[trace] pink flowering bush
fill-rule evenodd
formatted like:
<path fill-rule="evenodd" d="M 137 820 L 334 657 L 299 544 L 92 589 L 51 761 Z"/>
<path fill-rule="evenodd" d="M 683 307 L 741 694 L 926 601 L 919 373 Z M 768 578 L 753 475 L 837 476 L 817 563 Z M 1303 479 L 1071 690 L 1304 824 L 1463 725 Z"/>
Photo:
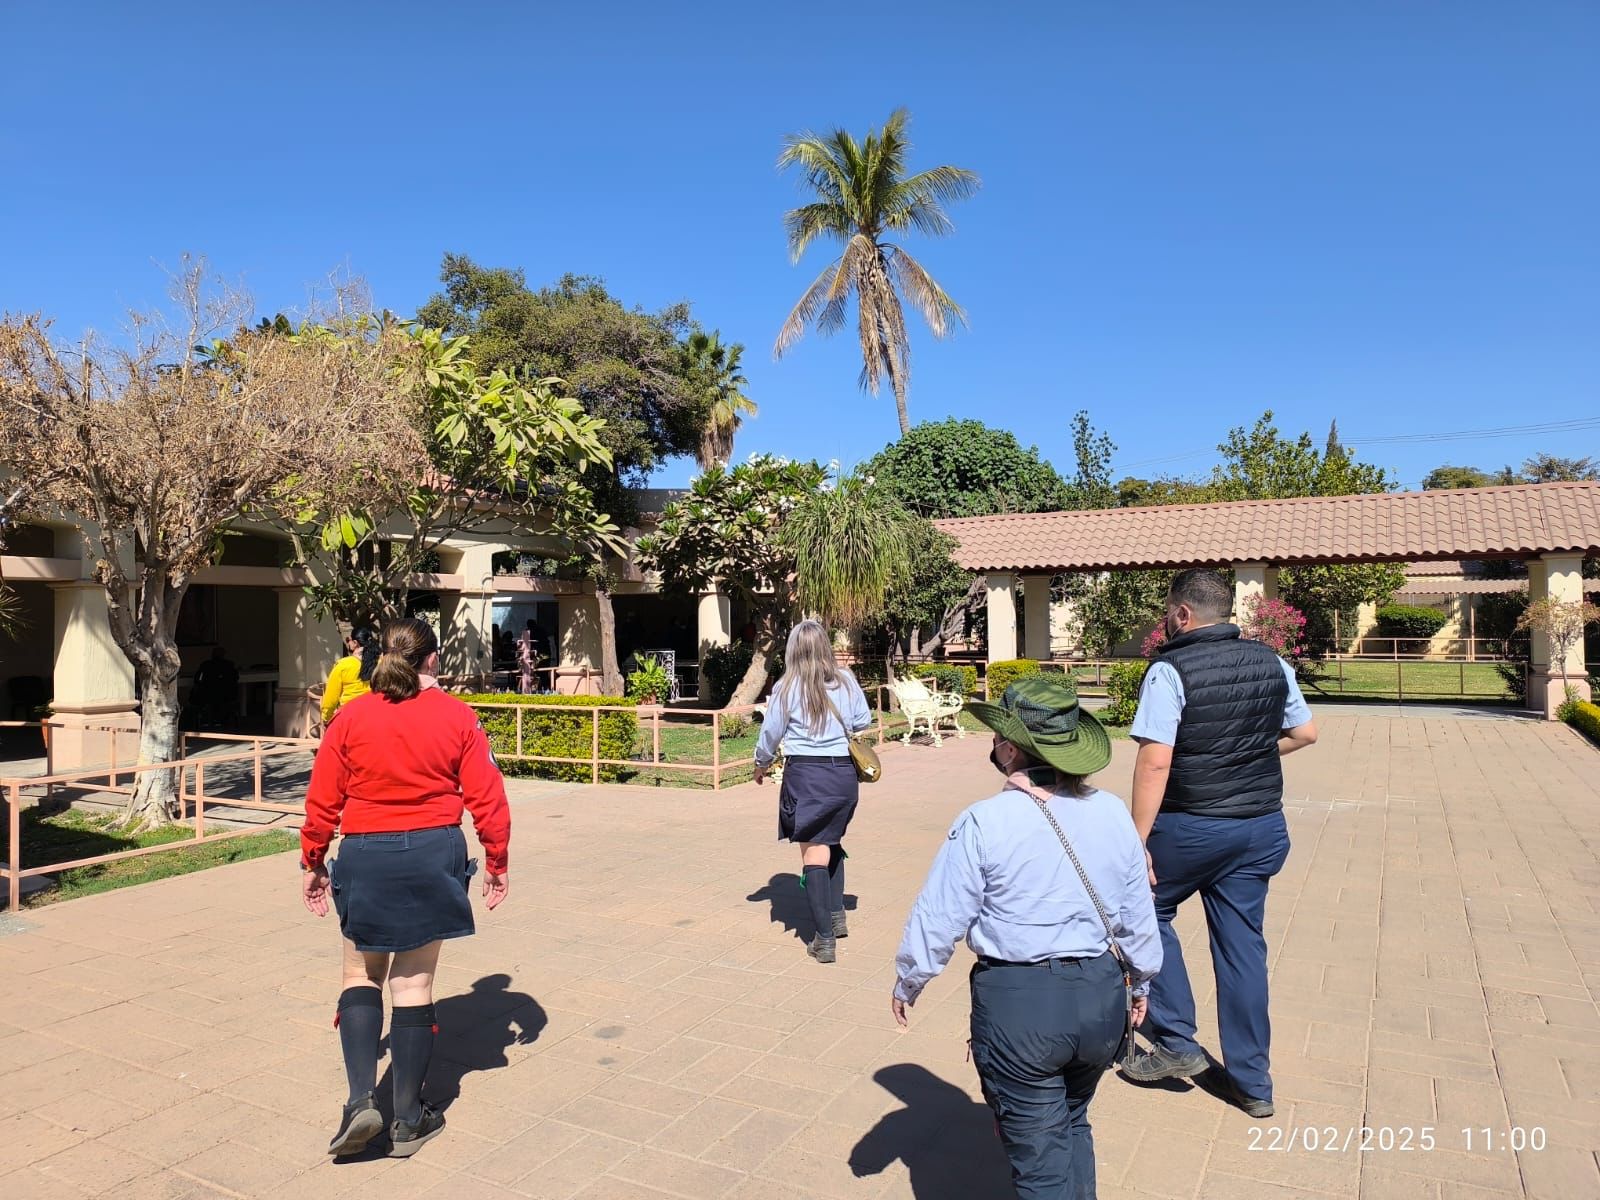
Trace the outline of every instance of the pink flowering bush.
<path fill-rule="evenodd" d="M 1264 642 L 1281 657 L 1298 665 L 1305 655 L 1304 631 L 1307 621 L 1306 616 L 1298 609 L 1285 601 L 1258 596 L 1253 598 L 1241 626 L 1242 636 Z"/>
<path fill-rule="evenodd" d="M 1144 639 L 1141 645 L 1141 654 L 1146 658 L 1152 658 L 1166 642 L 1168 638 L 1164 621 L 1155 626 Z"/>

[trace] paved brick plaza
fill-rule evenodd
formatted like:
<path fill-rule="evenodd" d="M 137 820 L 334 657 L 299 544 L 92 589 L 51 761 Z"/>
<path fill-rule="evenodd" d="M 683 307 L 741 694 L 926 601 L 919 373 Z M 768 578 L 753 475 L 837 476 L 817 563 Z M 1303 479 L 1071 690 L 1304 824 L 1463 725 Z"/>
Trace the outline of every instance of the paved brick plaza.
<path fill-rule="evenodd" d="M 953 813 L 993 787 L 984 738 L 886 752 L 886 783 L 868 790 L 851 839 L 852 934 L 833 968 L 810 963 L 796 937 L 804 912 L 789 848 L 774 844 L 774 791 L 747 786 L 720 794 L 516 784 L 511 900 L 471 940 L 448 946 L 439 991 L 442 1032 L 429 1090 L 449 1098 L 449 1131 L 411 1160 L 330 1164 L 323 1150 L 344 1088 L 331 1012 L 337 989 L 336 926 L 303 913 L 293 857 L 267 859 L 30 912 L 0 938 L 0 1197 L 322 1196 L 799 1198 L 864 1196 L 977 1198 L 1006 1195 L 1005 1166 L 965 1055 L 965 949 L 897 1033 L 886 1008 L 891 960 L 906 910 Z M 1600 757 L 1566 728 L 1531 721 L 1364 716 L 1323 712 L 1323 743 L 1288 762 L 1292 855 L 1270 901 L 1278 1117 L 1259 1124 L 1186 1084 L 1144 1091 L 1108 1075 L 1094 1107 L 1102 1197 L 1600 1197 L 1600 915 Z M 1338 1130 L 1339 1151 L 1257 1150 L 1307 1127 Z M 1363 1126 L 1412 1143 L 1411 1151 L 1342 1149 L 1345 1130 Z M 1196 984 L 1210 976 L 1196 904 L 1186 926 Z M 1543 1152 L 1504 1149 L 1511 1125 L 1545 1130 Z M 1103 782 L 1126 794 L 1132 747 L 1122 742 Z"/>

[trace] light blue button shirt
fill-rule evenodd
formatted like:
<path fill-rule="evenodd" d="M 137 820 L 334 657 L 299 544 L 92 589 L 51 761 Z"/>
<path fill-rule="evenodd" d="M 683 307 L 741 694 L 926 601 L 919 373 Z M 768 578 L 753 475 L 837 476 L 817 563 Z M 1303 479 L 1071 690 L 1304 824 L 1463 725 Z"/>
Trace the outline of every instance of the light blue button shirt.
<path fill-rule="evenodd" d="M 1053 829 L 1030 795 L 1010 788 L 965 810 L 952 826 L 909 917 L 896 960 L 898 978 L 894 995 L 911 1004 L 947 963 L 962 938 L 977 955 L 1017 963 L 1096 955 L 1109 949 L 1105 927 Z M 1163 963 L 1143 847 L 1123 800 L 1096 789 L 1083 799 L 1057 794 L 1049 801 L 1050 809 L 1075 850 L 1110 917 L 1118 944 L 1133 968 L 1136 994 L 1142 995 Z"/>
<path fill-rule="evenodd" d="M 1142 684 L 1139 703 L 1129 736 L 1171 746 L 1175 744 L 1179 724 L 1185 702 L 1185 693 L 1181 679 L 1173 664 L 1157 660 L 1149 667 Z M 1281 661 L 1288 685 L 1282 729 L 1292 729 L 1311 721 L 1312 715 L 1295 678 L 1293 667 L 1286 661 Z"/>
<path fill-rule="evenodd" d="M 820 733 L 811 730 L 787 681 L 783 680 L 775 687 L 767 705 L 754 757 L 757 764 L 764 768 L 772 765 L 780 746 L 785 756 L 845 756 L 848 752 L 846 729 L 830 710 L 826 715 Z M 847 724 L 851 734 L 872 725 L 872 717 L 863 690 L 849 672 L 841 670 L 839 682 L 827 689 L 834 707 Z"/>

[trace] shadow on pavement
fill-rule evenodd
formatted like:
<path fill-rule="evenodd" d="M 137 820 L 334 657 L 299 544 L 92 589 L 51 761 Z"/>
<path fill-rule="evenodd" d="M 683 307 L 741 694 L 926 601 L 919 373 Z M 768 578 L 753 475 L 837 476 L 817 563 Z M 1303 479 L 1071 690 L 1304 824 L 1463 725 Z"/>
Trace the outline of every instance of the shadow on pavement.
<path fill-rule="evenodd" d="M 791 873 L 779 873 L 772 875 L 769 882 L 745 898 L 749 903 L 770 903 L 770 922 L 783 925 L 785 931 L 804 941 L 809 940 L 813 933 L 809 905 L 798 875 Z M 844 898 L 845 911 L 854 911 L 857 906 L 857 896 L 847 892 Z"/>
<path fill-rule="evenodd" d="M 507 1050 L 513 1045 L 532 1045 L 549 1021 L 544 1009 L 532 996 L 509 989 L 511 978 L 503 973 L 478 979 L 470 992 L 435 1000 L 438 1035 L 422 1093 L 427 1103 L 444 1111 L 460 1096 L 463 1078 L 471 1073 L 508 1067 Z M 374 1093 L 387 1127 L 393 1120 L 392 1059 L 387 1061 Z M 363 1154 L 335 1160 L 336 1164 L 357 1163 L 385 1156 L 387 1137 L 381 1137 Z M 388 1041 L 386 1036 L 380 1048 L 387 1057 Z"/>
<path fill-rule="evenodd" d="M 894 1064 L 876 1071 L 874 1080 L 903 1102 L 903 1107 L 885 1115 L 853 1148 L 848 1162 L 856 1177 L 880 1174 L 896 1161 L 905 1162 L 914 1194 L 920 1200 L 969 1200 L 973 1197 L 1009 1194 L 1010 1167 L 997 1133 L 989 1106 L 971 1099 L 967 1093 L 917 1064 Z"/>

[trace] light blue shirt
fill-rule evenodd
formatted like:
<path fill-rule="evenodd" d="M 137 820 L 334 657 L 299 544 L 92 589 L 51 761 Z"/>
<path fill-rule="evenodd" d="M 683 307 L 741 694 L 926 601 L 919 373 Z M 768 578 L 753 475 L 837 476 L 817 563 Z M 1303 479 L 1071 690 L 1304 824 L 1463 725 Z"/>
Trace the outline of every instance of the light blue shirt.
<path fill-rule="evenodd" d="M 913 1004 L 927 983 L 943 969 L 962 938 L 977 955 L 1012 962 L 1035 962 L 1057 957 L 1095 956 L 1109 949 L 1105 927 L 1051 825 L 1029 794 L 1010 788 L 963 811 L 950 830 L 908 920 L 896 960 L 898 978 L 894 995 Z M 1133 968 L 1136 994 L 1143 995 L 1162 964 L 1162 952 L 1149 884 L 1144 850 L 1123 800 L 1096 789 L 1083 799 L 1056 793 L 1049 802 L 1050 809 L 1075 850 L 1110 917 L 1118 945 Z"/>
<path fill-rule="evenodd" d="M 1181 679 L 1173 664 L 1158 660 L 1149 667 L 1143 680 L 1138 707 L 1129 736 L 1169 746 L 1174 746 L 1185 700 L 1185 693 Z M 1293 667 L 1286 661 L 1281 661 L 1288 686 L 1282 729 L 1292 729 L 1311 721 L 1312 715 L 1295 678 Z"/>
<path fill-rule="evenodd" d="M 813 732 L 800 709 L 799 698 L 784 679 L 779 682 L 768 700 L 754 757 L 758 766 L 765 768 L 772 764 L 781 745 L 784 756 L 844 756 L 849 753 L 846 728 L 830 709 L 819 732 Z M 834 708 L 847 724 L 851 734 L 872 725 L 872 718 L 863 689 L 848 671 L 841 671 L 839 681 L 827 689 Z"/>

